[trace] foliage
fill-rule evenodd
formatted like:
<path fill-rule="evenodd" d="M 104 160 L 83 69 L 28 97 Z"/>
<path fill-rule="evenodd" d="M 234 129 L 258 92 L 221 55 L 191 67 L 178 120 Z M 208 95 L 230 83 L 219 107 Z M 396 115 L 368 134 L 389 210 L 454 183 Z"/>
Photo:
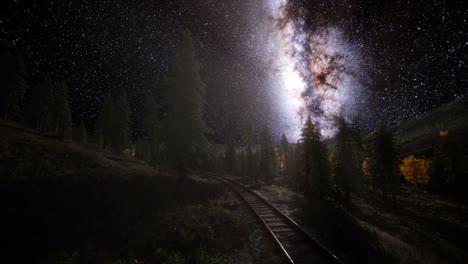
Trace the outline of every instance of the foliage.
<path fill-rule="evenodd" d="M 406 181 L 407 181 L 413 186 L 418 188 L 422 185 L 427 185 L 430 179 L 428 171 L 431 165 L 431 161 L 427 159 L 423 158 L 417 158 L 413 155 L 411 155 L 402 160 L 402 164 L 400 166 L 400 170 L 401 170 Z"/>
<path fill-rule="evenodd" d="M 31 101 L 27 108 L 26 119 L 26 123 L 31 127 L 41 132 L 51 133 L 55 130 L 54 121 L 55 110 L 54 107 L 54 99 L 53 86 L 51 81 L 47 78 L 40 82 L 33 88 L 31 96 Z"/>
<path fill-rule="evenodd" d="M 298 185 L 308 197 L 316 195 L 323 198 L 329 194 L 330 188 L 330 164 L 328 158 L 328 153 L 324 144 L 320 139 L 319 132 L 309 116 L 302 130 L 301 139 L 300 154 L 298 155 L 300 170 L 300 177 Z"/>
<path fill-rule="evenodd" d="M 105 148 L 114 149 L 116 139 L 114 131 L 115 124 L 114 126 L 115 120 L 114 116 L 115 106 L 114 101 L 111 95 L 109 93 L 105 98 L 103 103 L 101 115 L 97 120 L 102 124 L 99 126 L 102 130 L 103 146 Z"/>
<path fill-rule="evenodd" d="M 146 98 L 144 105 L 143 116 L 143 129 L 146 141 L 148 145 L 147 153 L 148 152 L 146 160 L 150 161 L 151 165 L 158 165 L 158 144 L 160 140 L 160 129 L 159 114 L 158 107 L 154 98 L 150 93 Z"/>
<path fill-rule="evenodd" d="M 235 157 L 236 155 L 233 143 L 232 142 L 230 140 L 226 146 L 224 157 L 224 172 L 228 174 L 233 175 L 235 171 Z"/>
<path fill-rule="evenodd" d="M 7 52 L 0 57 L 0 111 L 3 119 L 9 119 L 13 117 L 19 118 L 21 111 L 20 105 L 25 92 L 28 86 L 27 81 L 28 76 L 23 58 L 20 54 Z"/>
<path fill-rule="evenodd" d="M 131 123 L 130 116 L 131 112 L 130 109 L 126 91 L 122 89 L 115 99 L 114 119 L 113 123 L 114 125 L 112 133 L 115 135 L 115 140 L 113 146 L 113 152 L 117 154 L 123 154 L 125 150 L 131 149 L 132 145 L 131 136 Z"/>
<path fill-rule="evenodd" d="M 368 176 L 370 175 L 369 168 L 369 159 L 367 156 L 363 161 L 361 167 L 362 165 L 362 171 L 364 175 Z"/>
<path fill-rule="evenodd" d="M 260 134 L 260 164 L 259 170 L 260 176 L 267 182 L 271 183 L 273 179 L 275 171 L 274 170 L 275 158 L 275 154 L 271 137 L 270 130 L 268 126 L 264 125 Z"/>
<path fill-rule="evenodd" d="M 168 145 L 167 154 L 168 165 L 174 168 L 178 168 L 183 176 L 186 168 L 196 166 L 197 160 L 207 151 L 208 141 L 205 135 L 210 131 L 203 120 L 204 108 L 205 85 L 200 76 L 201 65 L 196 58 L 196 53 L 192 38 L 191 32 L 186 30 L 183 34 L 171 72 L 168 82 L 167 97 L 167 116 L 165 126 L 165 131 Z"/>
<path fill-rule="evenodd" d="M 83 121 L 81 120 L 80 119 L 79 126 L 75 128 L 75 132 L 73 136 L 73 140 L 77 142 L 83 143 L 87 143 L 88 139 L 87 130 L 85 125 Z"/>
<path fill-rule="evenodd" d="M 344 193 L 346 200 L 350 203 L 350 193 L 355 190 L 355 188 L 359 174 L 359 165 L 357 157 L 356 150 L 353 137 L 351 130 L 347 125 L 344 119 L 339 119 L 339 125 L 338 132 L 336 136 L 337 147 L 335 157 L 336 159 L 334 169 L 335 173 L 335 177 L 334 179 L 339 191 Z"/>
<path fill-rule="evenodd" d="M 68 93 L 68 87 L 65 81 L 56 86 L 55 97 L 55 110 L 54 108 L 55 114 L 55 134 L 59 136 L 59 137 L 63 139 L 70 140 L 72 136 L 72 116 L 69 102 Z"/>
<path fill-rule="evenodd" d="M 394 197 L 399 187 L 400 180 L 398 174 L 398 159 L 394 133 L 381 122 L 373 133 L 369 147 L 369 172 L 373 180 L 375 186 L 381 190 L 383 200 L 386 201 L 389 193 Z"/>

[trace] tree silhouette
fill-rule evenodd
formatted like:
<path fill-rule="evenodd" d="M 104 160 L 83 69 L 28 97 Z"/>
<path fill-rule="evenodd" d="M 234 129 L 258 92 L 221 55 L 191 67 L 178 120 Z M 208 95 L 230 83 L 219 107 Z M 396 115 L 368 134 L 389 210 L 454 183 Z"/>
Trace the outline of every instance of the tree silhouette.
<path fill-rule="evenodd" d="M 275 155 L 273 145 L 269 128 L 267 125 L 264 125 L 260 134 L 260 165 L 259 172 L 261 176 L 267 183 L 271 183 L 273 179 L 274 169 L 274 161 Z"/>
<path fill-rule="evenodd" d="M 74 141 L 81 143 L 87 143 L 88 138 L 87 131 L 86 127 L 82 119 L 81 121 L 80 119 L 79 126 L 75 128 L 75 132 L 73 138 Z"/>
<path fill-rule="evenodd" d="M 115 134 L 115 141 L 113 147 L 114 153 L 119 154 L 123 154 L 126 149 L 130 150 L 132 146 L 131 135 L 131 125 L 130 114 L 131 114 L 126 92 L 122 90 L 115 99 L 115 107 L 114 116 L 115 116 L 113 121 L 114 125 L 113 133 Z"/>
<path fill-rule="evenodd" d="M 68 87 L 65 81 L 62 81 L 57 87 L 56 85 L 55 98 L 55 134 L 64 139 L 70 140 L 72 136 L 72 117 L 68 97 Z"/>
<path fill-rule="evenodd" d="M 301 152 L 299 158 L 302 166 L 301 174 L 302 176 L 299 185 L 303 185 L 302 190 L 307 197 L 316 196 L 322 198 L 329 194 L 330 188 L 330 166 L 328 158 L 328 154 L 325 145 L 321 142 L 319 133 L 315 125 L 314 125 L 309 116 L 302 130 L 300 142 L 301 142 Z"/>
<path fill-rule="evenodd" d="M 200 75 L 201 65 L 196 58 L 196 53 L 190 30 L 185 30 L 182 35 L 175 60 L 168 80 L 167 101 L 167 117 L 166 121 L 167 153 L 168 164 L 174 168 L 178 168 L 181 176 L 184 176 L 188 167 L 195 167 L 198 158 L 205 154 L 208 144 L 206 136 L 209 130 L 204 121 L 204 107 L 205 85 L 202 80 Z"/>
<path fill-rule="evenodd" d="M 230 140 L 226 146 L 225 150 L 224 159 L 224 172 L 227 174 L 233 175 L 235 171 L 235 157 L 236 155 L 234 147 L 232 140 Z"/>
<path fill-rule="evenodd" d="M 104 99 L 102 111 L 100 116 L 98 120 L 101 124 L 103 143 L 103 147 L 110 149 L 115 149 L 116 141 L 115 130 L 114 132 L 115 126 L 115 117 L 114 119 L 115 111 L 115 105 L 112 97 L 109 93 Z"/>
<path fill-rule="evenodd" d="M 150 93 L 146 98 L 143 109 L 143 130 L 148 146 L 148 156 L 147 158 L 153 166 L 158 164 L 158 144 L 160 140 L 160 124 L 158 114 L 159 114 L 158 107 L 154 98 Z"/>
<path fill-rule="evenodd" d="M 0 109 L 3 119 L 8 119 L 12 117 L 19 117 L 21 111 L 20 104 L 23 98 L 25 91 L 27 88 L 27 79 L 28 77 L 25 64 L 22 56 L 18 53 L 14 54 L 9 52 L 5 52 L 0 59 Z"/>
<path fill-rule="evenodd" d="M 351 191 L 353 191 L 359 174 L 359 163 L 357 162 L 356 155 L 355 145 L 353 141 L 353 136 L 350 129 L 342 117 L 338 122 L 338 132 L 336 136 L 335 172 L 335 182 L 337 186 L 339 191 L 343 193 L 346 200 L 346 202 L 351 202 L 350 195 Z"/>
<path fill-rule="evenodd" d="M 384 202 L 387 202 L 388 194 L 391 193 L 394 203 L 397 190 L 398 191 L 400 182 L 398 174 L 398 160 L 397 151 L 395 143 L 395 138 L 393 132 L 382 123 L 380 123 L 374 132 L 371 139 L 370 146 L 370 150 L 368 162 L 369 168 L 369 172 L 373 179 L 374 184 L 382 193 L 382 198 Z"/>
<path fill-rule="evenodd" d="M 50 80 L 47 78 L 40 82 L 33 88 L 31 97 L 31 101 L 28 106 L 27 109 L 26 123 L 35 129 L 42 132 L 53 133 L 55 129 L 54 120 L 55 111 L 54 106 L 54 101 L 53 86 Z"/>

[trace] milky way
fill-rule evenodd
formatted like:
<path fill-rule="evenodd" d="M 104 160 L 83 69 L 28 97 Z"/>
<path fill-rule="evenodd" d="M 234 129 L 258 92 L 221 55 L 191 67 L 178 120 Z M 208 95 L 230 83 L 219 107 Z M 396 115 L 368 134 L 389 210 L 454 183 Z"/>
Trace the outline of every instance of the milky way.
<path fill-rule="evenodd" d="M 276 93 L 278 97 L 278 101 L 287 122 L 286 127 L 289 129 L 285 132 L 290 138 L 295 139 L 299 138 L 300 130 L 306 118 L 310 116 L 317 125 L 324 137 L 333 136 L 336 131 L 336 120 L 340 117 L 345 118 L 348 122 L 352 122 L 359 112 L 365 105 L 365 89 L 361 82 L 364 74 L 360 60 L 359 51 L 348 42 L 338 27 L 322 27 L 312 31 L 308 31 L 301 27 L 303 21 L 289 19 L 286 9 L 287 0 L 273 0 L 268 2 L 267 8 L 270 15 L 269 23 L 274 24 L 268 42 L 268 55 L 272 60 L 271 66 L 276 73 L 275 77 L 278 78 L 280 91 Z"/>
<path fill-rule="evenodd" d="M 265 124 L 269 125 L 276 140 L 285 132 L 291 142 L 298 139 L 305 119 L 310 116 L 318 126 L 324 138 L 335 134 L 336 117 L 342 117 L 365 132 L 370 131 L 380 119 L 391 125 L 435 108 L 468 93 L 468 64 L 467 53 L 468 11 L 464 6 L 464 0 L 413 0 L 409 1 L 361 0 L 328 1 L 318 0 L 239 0 L 235 1 L 193 0 L 152 1 L 147 0 L 53 1 L 0 1 L 0 48 L 19 51 L 24 54 L 32 76 L 31 84 L 47 76 L 56 82 L 67 80 L 69 84 L 74 121 L 84 120 L 91 128 L 99 111 L 105 94 L 127 89 L 131 102 L 134 139 L 140 136 L 142 99 L 151 92 L 161 106 L 161 118 L 164 118 L 164 100 L 166 77 L 182 29 L 188 28 L 193 32 L 198 58 L 203 65 L 202 76 L 207 88 L 206 121 L 213 131 L 212 141 L 225 142 L 229 137 L 241 138 L 243 119 L 249 114 L 254 120 L 257 131 Z"/>

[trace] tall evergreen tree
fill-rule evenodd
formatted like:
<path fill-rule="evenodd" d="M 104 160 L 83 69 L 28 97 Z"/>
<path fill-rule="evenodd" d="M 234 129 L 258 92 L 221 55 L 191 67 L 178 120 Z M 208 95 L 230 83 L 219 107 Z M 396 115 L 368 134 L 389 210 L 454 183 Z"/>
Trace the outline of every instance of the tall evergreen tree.
<path fill-rule="evenodd" d="M 112 97 L 109 93 L 104 99 L 102 112 L 98 120 L 101 122 L 102 133 L 103 141 L 103 147 L 110 149 L 115 149 L 116 141 L 115 130 L 115 105 Z"/>
<path fill-rule="evenodd" d="M 131 133 L 131 123 L 130 116 L 131 112 L 125 90 L 122 90 L 115 99 L 115 116 L 113 121 L 114 125 L 113 133 L 115 134 L 115 141 L 113 147 L 113 152 L 117 154 L 123 154 L 125 149 L 132 149 Z"/>
<path fill-rule="evenodd" d="M 160 125 L 158 114 L 158 108 L 154 98 L 151 94 L 146 97 L 143 109 L 143 128 L 146 140 L 149 146 L 148 153 L 148 158 L 151 164 L 156 165 L 158 162 L 158 147 L 160 132 L 159 133 Z"/>
<path fill-rule="evenodd" d="M 204 121 L 204 107 L 205 85 L 202 80 L 200 75 L 201 65 L 196 58 L 196 53 L 192 38 L 190 31 L 185 30 L 182 36 L 175 61 L 168 81 L 167 102 L 167 106 L 168 110 L 166 124 L 166 131 L 168 150 L 167 157 L 169 165 L 179 169 L 180 175 L 184 176 L 188 167 L 195 167 L 196 163 L 200 156 L 205 154 L 208 144 L 206 136 L 209 130 Z"/>
<path fill-rule="evenodd" d="M 72 136 L 72 116 L 69 103 L 68 96 L 68 87 L 66 82 L 62 82 L 56 87 L 55 98 L 55 134 L 62 138 L 66 140 L 70 140 Z"/>
<path fill-rule="evenodd" d="M 81 143 L 87 143 L 88 138 L 87 131 L 86 127 L 83 121 L 84 120 L 80 120 L 79 125 L 75 128 L 75 132 L 73 136 L 74 141 Z"/>
<path fill-rule="evenodd" d="M 275 155 L 273 147 L 273 143 L 271 137 L 270 131 L 268 126 L 264 125 L 260 134 L 260 166 L 259 171 L 264 180 L 265 180 L 269 183 L 271 183 L 273 179 L 275 159 Z"/>
<path fill-rule="evenodd" d="M 235 158 L 236 154 L 235 151 L 234 146 L 231 140 L 230 140 L 226 146 L 224 157 L 224 170 L 226 174 L 228 174 L 233 175 L 235 171 L 235 162 L 236 162 Z"/>
<path fill-rule="evenodd" d="M 12 117 L 18 117 L 21 111 L 20 105 L 27 87 L 27 79 L 28 77 L 25 64 L 23 58 L 20 54 L 14 54 L 7 51 L 0 59 L 0 111 L 3 119 L 8 119 Z"/>
<path fill-rule="evenodd" d="M 244 118 L 244 122 L 242 130 L 242 143 L 244 146 L 248 146 L 252 147 L 255 143 L 255 133 L 253 124 L 252 119 L 250 114 L 246 114 Z"/>
<path fill-rule="evenodd" d="M 282 170 L 284 177 L 287 177 L 288 175 L 288 168 L 290 164 L 290 157 L 289 143 L 287 139 L 285 134 L 283 133 L 281 138 L 280 145 L 280 151 L 282 166 Z"/>
<path fill-rule="evenodd" d="M 53 85 L 49 79 L 45 79 L 39 83 L 33 88 L 31 101 L 27 109 L 27 113 L 26 122 L 33 128 L 42 132 L 47 132 L 49 133 L 54 132 L 55 127 L 54 124 L 54 115 L 55 111 L 54 106 L 54 102 Z"/>
<path fill-rule="evenodd" d="M 302 165 L 302 175 L 303 175 L 301 184 L 305 187 L 303 190 L 305 192 L 306 196 L 317 195 L 322 198 L 328 194 L 330 187 L 330 166 L 328 158 L 328 154 L 325 146 L 320 139 L 320 135 L 315 125 L 309 117 L 306 122 L 302 130 L 301 139 L 302 146 L 301 147 L 302 152 L 300 157 Z"/>
<path fill-rule="evenodd" d="M 392 131 L 386 127 L 383 123 L 380 123 L 374 132 L 372 136 L 370 144 L 369 163 L 369 172 L 373 179 L 375 186 L 381 190 L 384 202 L 387 202 L 388 194 L 392 195 L 394 202 L 395 200 L 395 196 L 400 184 L 400 181 L 398 173 L 398 158 L 394 135 Z"/>
<path fill-rule="evenodd" d="M 357 163 L 354 140 L 353 135 L 351 130 L 348 126 L 342 117 L 338 122 L 339 126 L 338 128 L 338 132 L 336 136 L 336 152 L 335 159 L 336 157 L 335 168 L 335 182 L 339 190 L 339 191 L 343 193 L 347 202 L 350 202 L 350 193 L 354 190 L 355 184 L 357 180 L 359 172 L 359 164 Z"/>
<path fill-rule="evenodd" d="M 250 179 L 254 179 L 256 176 L 256 162 L 254 154 L 251 147 L 249 146 L 248 145 L 246 152 L 246 174 Z"/>
<path fill-rule="evenodd" d="M 93 143 L 100 147 L 101 149 L 103 146 L 104 141 L 103 130 L 103 116 L 102 114 L 98 116 L 95 121 L 95 129 L 93 137 Z"/>

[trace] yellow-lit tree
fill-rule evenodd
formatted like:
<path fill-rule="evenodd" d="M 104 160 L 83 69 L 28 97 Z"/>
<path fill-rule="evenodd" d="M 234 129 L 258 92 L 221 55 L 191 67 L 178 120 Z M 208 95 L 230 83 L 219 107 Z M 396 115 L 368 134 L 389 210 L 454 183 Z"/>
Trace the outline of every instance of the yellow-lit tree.
<path fill-rule="evenodd" d="M 363 160 L 362 165 L 362 171 L 364 175 L 368 176 L 370 174 L 369 171 L 369 158 L 367 157 Z"/>
<path fill-rule="evenodd" d="M 419 188 L 422 185 L 428 185 L 430 177 L 429 176 L 428 171 L 431 165 L 431 161 L 429 159 L 421 158 L 417 158 L 413 155 L 411 155 L 402 160 L 402 164 L 400 165 L 400 169 L 404 176 L 405 180 L 415 187 Z"/>

